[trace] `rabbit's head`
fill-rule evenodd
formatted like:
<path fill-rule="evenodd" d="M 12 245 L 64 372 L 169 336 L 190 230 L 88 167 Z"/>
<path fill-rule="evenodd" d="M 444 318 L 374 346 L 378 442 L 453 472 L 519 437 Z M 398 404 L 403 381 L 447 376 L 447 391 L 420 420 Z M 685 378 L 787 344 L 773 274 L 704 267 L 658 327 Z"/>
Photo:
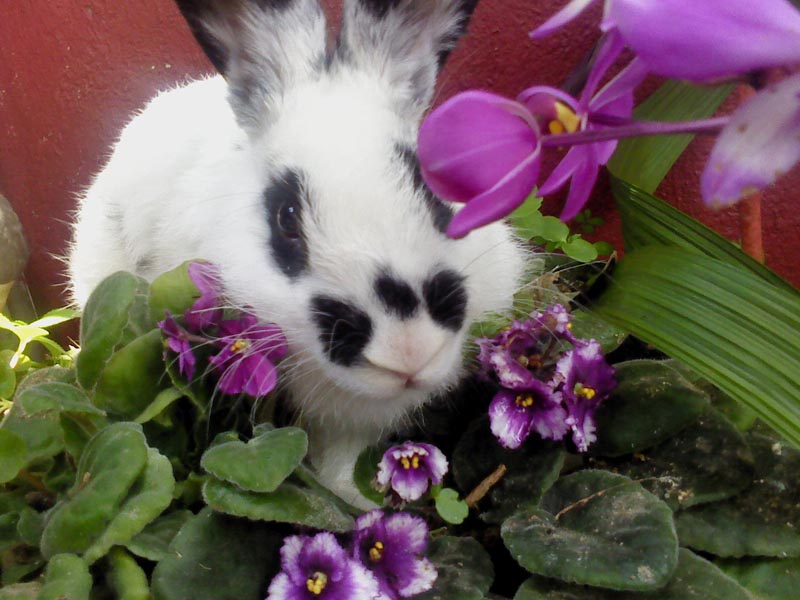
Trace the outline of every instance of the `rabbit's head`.
<path fill-rule="evenodd" d="M 484 314 L 509 308 L 522 270 L 522 252 L 508 228 L 497 224 L 475 231 L 460 241 L 447 238 L 444 232 L 455 208 L 431 195 L 422 182 L 415 149 L 418 125 L 431 100 L 440 64 L 464 29 L 474 2 L 458 0 L 354 0 L 345 2 L 342 29 L 334 48 L 327 49 L 324 14 L 315 0 L 178 1 L 200 44 L 227 81 L 230 105 L 245 134 L 235 151 L 247 154 L 255 176 L 250 184 L 259 190 L 257 208 L 237 230 L 219 232 L 229 247 L 227 257 L 219 259 L 224 286 L 233 302 L 251 306 L 261 318 L 278 323 L 286 333 L 291 350 L 284 374 L 298 408 L 318 419 L 351 417 L 384 428 L 432 395 L 453 385 L 462 375 L 462 354 L 468 326 Z"/>

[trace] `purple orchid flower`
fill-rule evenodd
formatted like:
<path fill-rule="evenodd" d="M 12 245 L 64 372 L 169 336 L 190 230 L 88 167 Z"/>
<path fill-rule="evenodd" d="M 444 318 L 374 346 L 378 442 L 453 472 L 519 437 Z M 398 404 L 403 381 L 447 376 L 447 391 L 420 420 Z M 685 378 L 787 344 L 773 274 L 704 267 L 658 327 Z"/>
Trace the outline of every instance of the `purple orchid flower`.
<path fill-rule="evenodd" d="M 165 319 L 156 324 L 165 333 L 167 348 L 177 354 L 179 373 L 184 376 L 189 380 L 193 378 L 196 365 L 196 358 L 193 353 L 191 344 L 188 338 L 189 334 L 183 327 L 182 328 L 167 309 Z M 166 348 L 164 358 L 167 361 Z"/>
<path fill-rule="evenodd" d="M 185 313 L 184 318 L 187 327 L 196 332 L 218 325 L 223 318 L 223 311 L 221 307 L 220 280 L 218 268 L 210 262 L 191 262 L 188 267 L 188 273 L 191 280 L 197 288 L 201 295 Z"/>
<path fill-rule="evenodd" d="M 566 352 L 556 365 L 554 384 L 561 385 L 561 392 L 568 414 L 565 421 L 573 433 L 573 440 L 579 451 L 585 452 L 590 444 L 596 439 L 594 415 L 597 408 L 616 386 L 615 371 L 604 359 L 600 344 L 594 340 L 589 340 Z"/>
<path fill-rule="evenodd" d="M 639 60 L 633 61 L 601 89 L 597 91 L 602 78 L 622 51 L 624 45 L 618 35 L 612 33 L 605 38 L 597 53 L 586 83 L 579 98 L 575 99 L 560 90 L 546 86 L 534 86 L 524 91 L 517 99 L 528 107 L 533 114 L 545 122 L 550 134 L 543 141 L 544 145 L 559 144 L 559 134 L 601 130 L 607 126 L 597 121 L 625 122 L 631 118 L 633 106 L 633 92 L 647 74 Z M 560 217 L 564 221 L 572 219 L 585 205 L 597 179 L 600 167 L 607 163 L 617 146 L 617 139 L 602 142 L 574 145 L 541 185 L 537 193 L 545 197 L 557 191 L 570 182 L 569 193 Z"/>
<path fill-rule="evenodd" d="M 217 386 L 223 393 L 233 395 L 244 393 L 254 397 L 260 397 L 273 390 L 277 382 L 277 370 L 274 363 L 282 358 L 287 353 L 287 340 L 278 325 L 259 323 L 255 316 L 246 314 L 242 318 L 223 321 L 219 326 L 221 337 L 218 343 L 223 345 L 222 351 L 208 359 L 222 373 Z"/>
<path fill-rule="evenodd" d="M 547 384 L 538 380 L 531 375 L 525 389 L 503 390 L 496 394 L 489 407 L 489 415 L 491 431 L 504 447 L 511 449 L 519 448 L 534 429 L 544 439 L 561 440 L 570 428 L 566 423 L 567 413 L 561 404 L 561 394 L 555 391 Z"/>
<path fill-rule="evenodd" d="M 539 172 L 541 151 L 539 129 L 535 119 L 523 105 L 498 95 L 480 91 L 468 91 L 455 96 L 433 111 L 422 124 L 419 134 L 418 147 L 422 176 L 434 194 L 445 200 L 468 204 L 452 219 L 446 234 L 453 238 L 463 237 L 476 228 L 499 219 L 511 212 L 523 202 L 536 184 Z"/>
<path fill-rule="evenodd" d="M 684 0 L 605 0 L 604 16 L 600 27 L 605 31 L 618 31 L 624 42 L 645 63 L 648 70 L 659 75 L 701 82 L 714 81 L 769 67 L 800 63 L 800 14 L 788 0 L 700 0 L 692 2 Z M 595 0 L 572 0 L 551 18 L 530 33 L 533 38 L 541 38 L 564 26 L 591 5 Z"/>
<path fill-rule="evenodd" d="M 376 579 L 365 567 L 348 557 L 346 552 L 338 543 L 334 535 L 328 532 L 322 532 L 313 537 L 301 536 L 291 536 L 286 538 L 280 552 L 281 556 L 281 572 L 273 578 L 268 590 L 267 600 L 387 600 L 380 593 Z"/>
<path fill-rule="evenodd" d="M 357 518 L 355 524 L 355 538 L 353 557 L 358 560 L 374 574 L 383 595 L 392 600 L 411 597 L 430 590 L 437 577 L 437 572 L 433 564 L 422 556 L 426 549 L 429 531 L 424 519 L 405 513 L 397 513 L 386 517 L 381 510 L 375 509 L 364 514 Z"/>
<path fill-rule="evenodd" d="M 429 490 L 430 485 L 440 485 L 448 469 L 448 463 L 443 453 L 437 447 L 430 444 L 418 443 L 407 441 L 401 445 L 391 447 L 385 452 L 379 465 L 377 476 L 377 481 L 380 486 L 391 489 L 393 493 L 403 501 L 412 502 L 418 499 Z"/>
<path fill-rule="evenodd" d="M 713 207 L 727 206 L 759 189 L 766 187 L 800 160 L 800 75 L 795 75 L 761 91 L 738 108 L 717 139 L 701 178 L 701 191 L 704 201 Z"/>

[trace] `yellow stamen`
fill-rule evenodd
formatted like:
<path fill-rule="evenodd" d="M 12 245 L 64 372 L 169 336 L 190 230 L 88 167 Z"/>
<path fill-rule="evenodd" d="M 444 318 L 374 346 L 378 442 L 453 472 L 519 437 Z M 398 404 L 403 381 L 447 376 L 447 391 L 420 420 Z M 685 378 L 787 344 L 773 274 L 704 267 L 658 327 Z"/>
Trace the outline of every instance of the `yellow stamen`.
<path fill-rule="evenodd" d="M 553 120 L 548 123 L 548 128 L 550 133 L 555 135 L 564 133 L 565 129 L 564 125 L 559 121 Z"/>
<path fill-rule="evenodd" d="M 567 132 L 572 133 L 576 132 L 580 126 L 580 119 L 574 111 L 567 105 L 561 102 L 555 102 L 556 114 L 556 119 Z"/>
<path fill-rule="evenodd" d="M 369 557 L 372 562 L 378 562 L 381 560 L 384 549 L 384 544 L 378 540 L 369 551 Z"/>
<path fill-rule="evenodd" d="M 248 349 L 250 345 L 248 341 L 244 339 L 237 339 L 230 347 L 230 351 L 234 353 L 240 353 Z"/>
<path fill-rule="evenodd" d="M 319 572 L 315 572 L 306 582 L 308 591 L 317 596 L 321 595 L 327 584 L 328 579 L 325 573 Z"/>
<path fill-rule="evenodd" d="M 580 383 L 576 383 L 573 390 L 576 396 L 582 396 L 588 400 L 592 400 L 596 395 L 596 390 L 588 386 L 585 386 Z"/>
<path fill-rule="evenodd" d="M 415 469 L 419 468 L 420 464 L 420 458 L 418 454 L 414 454 L 410 457 L 401 457 L 400 462 L 402 466 L 406 471 L 412 468 Z"/>
<path fill-rule="evenodd" d="M 518 395 L 515 400 L 515 403 L 519 406 L 524 408 L 528 408 L 534 404 L 534 398 L 530 395 Z"/>

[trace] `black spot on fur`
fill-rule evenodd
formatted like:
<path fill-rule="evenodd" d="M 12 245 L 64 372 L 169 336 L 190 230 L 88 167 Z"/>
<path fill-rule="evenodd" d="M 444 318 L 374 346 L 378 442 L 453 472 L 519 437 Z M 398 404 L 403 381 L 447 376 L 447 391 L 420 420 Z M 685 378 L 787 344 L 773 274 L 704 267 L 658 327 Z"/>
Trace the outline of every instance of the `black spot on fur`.
<path fill-rule="evenodd" d="M 372 322 L 368 315 L 356 307 L 348 303 L 329 296 L 317 295 L 312 298 L 311 303 L 312 317 L 319 330 L 319 338 L 327 355 L 332 362 L 344 366 L 351 366 L 359 360 L 362 351 L 369 341 L 372 331 Z"/>
<path fill-rule="evenodd" d="M 273 258 L 283 273 L 291 278 L 297 278 L 308 266 L 308 248 L 302 225 L 303 206 L 302 185 L 300 176 L 295 170 L 288 170 L 276 177 L 264 193 L 264 199 L 270 231 L 270 245 Z"/>
<path fill-rule="evenodd" d="M 465 317 L 467 301 L 467 294 L 464 285 L 464 277 L 452 270 L 446 269 L 437 273 L 423 284 L 423 295 L 429 311 L 433 319 L 445 328 L 457 331 L 463 323 Z"/>
<path fill-rule="evenodd" d="M 387 272 L 383 272 L 375 279 L 374 288 L 376 294 L 390 312 L 392 312 L 402 319 L 409 318 L 415 314 L 419 305 L 419 299 L 408 283 L 394 277 Z"/>
<path fill-rule="evenodd" d="M 422 177 L 420 164 L 415 150 L 405 145 L 397 144 L 396 150 L 402 160 L 410 171 L 412 175 L 415 188 L 420 191 L 424 199 L 426 205 L 431 214 L 436 229 L 442 233 L 446 232 L 448 226 L 454 215 L 454 211 L 449 206 L 439 199 L 429 190 Z"/>

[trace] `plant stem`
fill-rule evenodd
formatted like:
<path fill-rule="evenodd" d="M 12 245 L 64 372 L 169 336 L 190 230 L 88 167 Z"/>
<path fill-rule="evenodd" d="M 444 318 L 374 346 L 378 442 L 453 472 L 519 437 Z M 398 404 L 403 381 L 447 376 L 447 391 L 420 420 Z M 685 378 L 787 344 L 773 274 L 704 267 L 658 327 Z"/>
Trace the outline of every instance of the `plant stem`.
<path fill-rule="evenodd" d="M 504 464 L 500 464 L 494 471 L 477 485 L 468 495 L 465 499 L 466 504 L 472 509 L 475 509 L 480 501 L 502 478 L 507 473 L 507 468 Z"/>
<path fill-rule="evenodd" d="M 764 262 L 763 233 L 761 207 L 763 191 L 757 191 L 742 200 L 739 204 L 739 220 L 742 249 L 748 254 L 760 262 Z M 750 86 L 742 85 L 738 91 L 740 104 L 746 101 L 757 92 Z"/>

